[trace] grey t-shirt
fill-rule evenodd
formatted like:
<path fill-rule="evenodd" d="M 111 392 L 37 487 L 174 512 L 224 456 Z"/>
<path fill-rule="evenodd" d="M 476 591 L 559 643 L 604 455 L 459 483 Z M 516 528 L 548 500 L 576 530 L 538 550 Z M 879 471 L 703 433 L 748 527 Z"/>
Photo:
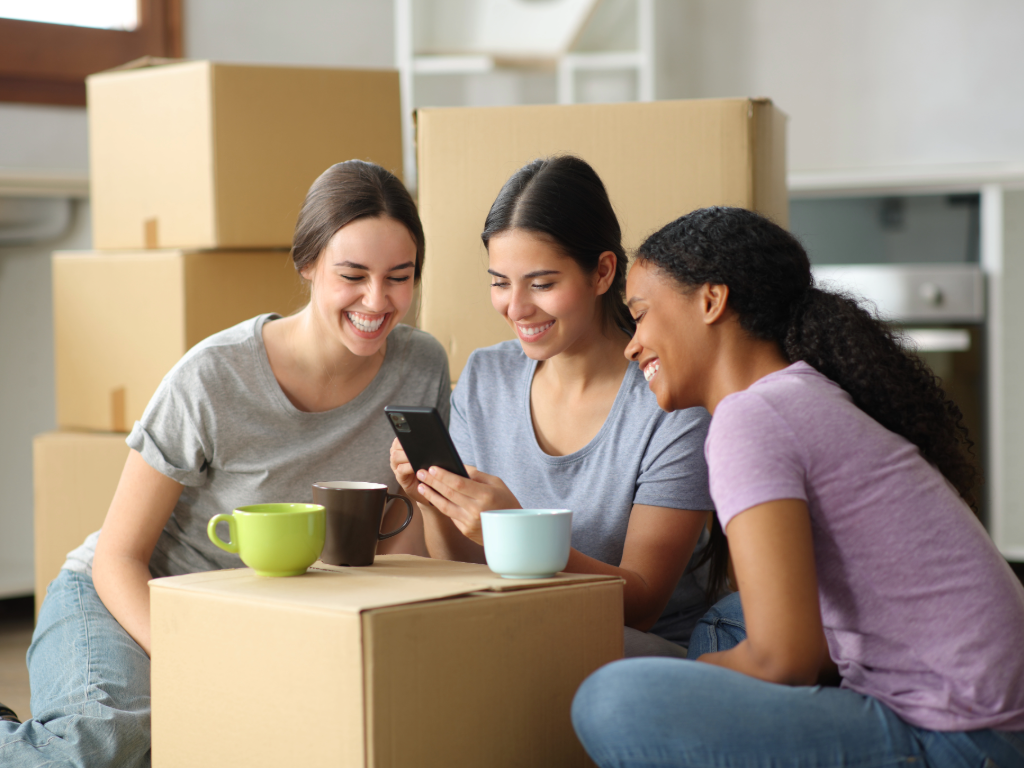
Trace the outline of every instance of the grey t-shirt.
<path fill-rule="evenodd" d="M 567 508 L 573 511 L 572 547 L 589 556 L 617 567 L 621 560 L 631 509 L 634 504 L 693 510 L 713 510 L 703 449 L 710 416 L 704 409 L 697 408 L 669 413 L 661 411 L 638 366 L 631 362 L 607 419 L 595 438 L 581 450 L 565 456 L 550 456 L 539 448 L 531 421 L 530 390 L 537 363 L 526 356 L 516 340 L 473 351 L 452 395 L 451 435 L 463 462 L 502 479 L 525 508 Z M 687 569 L 652 632 L 685 645 L 696 622 L 707 609 L 704 592 L 707 581 L 707 566 L 696 571 Z M 708 538 L 705 531 L 698 545 L 698 554 Z"/>
<path fill-rule="evenodd" d="M 399 490 L 388 462 L 393 434 L 382 409 L 390 404 L 435 406 L 447 421 L 450 401 L 450 379 L 445 351 L 430 334 L 399 324 L 388 336 L 384 362 L 371 383 L 353 400 L 327 412 L 311 413 L 300 411 L 288 400 L 273 375 L 262 339 L 262 326 L 277 315 L 260 315 L 210 337 L 191 349 L 166 376 L 126 441 L 152 467 L 185 487 L 150 559 L 150 572 L 156 577 L 242 566 L 238 556 L 221 550 L 209 541 L 206 529 L 210 517 L 241 505 L 269 502 L 311 502 L 313 482 L 327 480 L 373 481 L 387 484 L 392 492 Z M 97 534 L 92 534 L 83 546 L 70 553 L 65 568 L 90 572 Z"/>

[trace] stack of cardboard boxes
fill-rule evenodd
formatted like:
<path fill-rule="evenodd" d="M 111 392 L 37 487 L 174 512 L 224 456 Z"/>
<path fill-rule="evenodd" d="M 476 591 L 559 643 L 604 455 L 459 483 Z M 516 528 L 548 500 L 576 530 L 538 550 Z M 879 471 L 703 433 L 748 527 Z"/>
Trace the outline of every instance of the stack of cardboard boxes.
<path fill-rule="evenodd" d="M 94 75 L 88 81 L 93 251 L 53 254 L 53 283 L 58 431 L 38 436 L 34 443 L 36 601 L 38 606 L 68 552 L 102 524 L 128 452 L 124 439 L 164 376 L 188 349 L 210 335 L 263 312 L 290 313 L 303 305 L 307 295 L 288 253 L 299 208 L 312 181 L 331 164 L 353 158 L 369 159 L 402 174 L 398 75 L 387 71 L 223 65 L 199 61 L 133 68 Z"/>

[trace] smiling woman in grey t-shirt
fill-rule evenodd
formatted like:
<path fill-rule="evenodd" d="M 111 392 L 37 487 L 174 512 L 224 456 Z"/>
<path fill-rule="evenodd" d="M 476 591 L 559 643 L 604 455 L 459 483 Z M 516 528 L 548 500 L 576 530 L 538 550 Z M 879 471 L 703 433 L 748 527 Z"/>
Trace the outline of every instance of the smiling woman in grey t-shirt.
<path fill-rule="evenodd" d="M 212 515 L 247 503 L 309 501 L 313 482 L 326 479 L 390 480 L 387 452 L 391 434 L 382 407 L 393 401 L 435 406 L 446 416 L 450 387 L 445 352 L 429 334 L 398 324 L 410 306 L 423 261 L 424 239 L 416 208 L 400 180 L 381 167 L 358 160 L 332 166 L 313 184 L 299 217 L 292 254 L 297 271 L 311 284 L 311 302 L 293 316 L 262 315 L 212 336 L 191 349 L 166 377 L 127 440 L 132 449 L 101 532 L 72 554 L 44 600 L 28 657 L 34 718 L 20 724 L 0 707 L 0 763 L 6 766 L 50 765 L 139 766 L 149 765 L 150 731 L 148 580 L 152 577 L 239 566 L 239 558 L 214 548 L 207 539 L 206 526 Z M 422 523 L 415 523 L 391 541 L 404 551 L 423 552 Z"/>
<path fill-rule="evenodd" d="M 434 467 L 416 479 L 398 444 L 392 445 L 392 465 L 403 487 L 421 504 L 429 552 L 435 557 L 483 562 L 480 511 L 507 508 L 572 508 L 573 514 L 572 550 L 566 571 L 617 575 L 623 578 L 627 654 L 684 655 L 691 630 L 706 608 L 704 571 L 687 567 L 700 543 L 711 505 L 702 449 L 709 415 L 701 408 L 670 415 L 660 412 L 636 364 L 623 357 L 634 324 L 622 300 L 626 263 L 619 226 L 602 182 L 590 166 L 579 158 L 564 156 L 531 162 L 508 179 L 489 211 L 482 238 L 488 250 L 492 304 L 519 338 L 472 354 L 452 398 L 452 438 L 471 471 L 468 480 Z"/>

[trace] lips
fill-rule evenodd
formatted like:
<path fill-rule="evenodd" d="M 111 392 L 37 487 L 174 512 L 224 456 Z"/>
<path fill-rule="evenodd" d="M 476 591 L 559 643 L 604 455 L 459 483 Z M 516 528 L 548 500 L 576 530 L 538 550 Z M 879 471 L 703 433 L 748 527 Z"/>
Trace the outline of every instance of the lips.
<path fill-rule="evenodd" d="M 536 341 L 554 325 L 555 321 L 551 320 L 544 323 L 531 325 L 524 325 L 519 323 L 515 323 L 516 330 L 520 338 L 525 341 Z"/>

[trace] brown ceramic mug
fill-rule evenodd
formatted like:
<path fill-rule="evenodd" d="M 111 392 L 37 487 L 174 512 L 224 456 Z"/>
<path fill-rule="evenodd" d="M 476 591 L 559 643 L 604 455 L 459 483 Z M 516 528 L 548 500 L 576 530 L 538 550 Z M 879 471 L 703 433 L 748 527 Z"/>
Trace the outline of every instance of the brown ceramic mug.
<path fill-rule="evenodd" d="M 326 515 L 326 537 L 320 560 L 326 564 L 349 566 L 369 566 L 373 563 L 378 541 L 389 538 L 403 531 L 413 519 L 413 508 L 411 500 L 403 496 L 388 493 L 386 485 L 367 482 L 335 481 L 313 483 L 313 503 L 323 505 Z M 404 501 L 408 509 L 407 517 L 401 526 L 389 533 L 379 533 L 387 503 L 394 498 Z"/>

